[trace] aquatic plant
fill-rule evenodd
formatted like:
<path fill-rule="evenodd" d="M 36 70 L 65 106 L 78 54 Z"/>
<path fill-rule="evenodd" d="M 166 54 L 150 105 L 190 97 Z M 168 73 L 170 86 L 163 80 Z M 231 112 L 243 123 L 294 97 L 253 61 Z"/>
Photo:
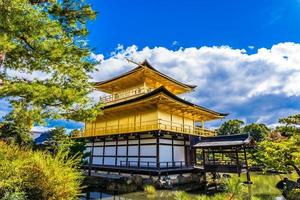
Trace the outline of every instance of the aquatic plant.
<path fill-rule="evenodd" d="M 156 190 L 154 186 L 150 185 L 145 185 L 144 188 L 144 192 L 148 195 L 152 195 L 156 194 Z"/>
<path fill-rule="evenodd" d="M 300 200 L 300 189 L 294 189 L 290 191 L 287 196 L 287 199 L 292 200 Z"/>
<path fill-rule="evenodd" d="M 192 198 L 189 194 L 183 191 L 177 191 L 176 193 L 175 191 L 174 198 L 176 200 L 191 200 Z"/>

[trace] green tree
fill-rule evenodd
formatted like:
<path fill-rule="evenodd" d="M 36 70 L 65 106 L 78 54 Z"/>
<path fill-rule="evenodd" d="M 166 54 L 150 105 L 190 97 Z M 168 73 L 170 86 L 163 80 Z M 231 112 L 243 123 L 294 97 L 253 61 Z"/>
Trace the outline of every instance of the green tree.
<path fill-rule="evenodd" d="M 87 153 L 83 153 L 86 148 L 86 144 L 84 139 L 72 139 L 66 132 L 65 128 L 61 127 L 55 127 L 57 128 L 51 130 L 48 132 L 49 136 L 45 141 L 44 144 L 40 145 L 40 148 L 45 149 L 51 152 L 52 153 L 56 154 L 59 152 L 64 151 L 68 152 L 68 156 L 71 157 L 79 157 L 82 162 L 89 154 Z"/>
<path fill-rule="evenodd" d="M 20 114 L 22 112 L 21 108 L 16 107 L 16 109 L 12 111 L 9 115 L 4 118 L 4 123 L 3 121 L 0 125 L 0 139 L 4 140 L 9 143 L 21 145 L 32 146 L 33 142 L 31 135 L 29 123 L 27 120 L 28 116 Z M 34 115 L 34 113 L 30 112 L 26 114 Z"/>
<path fill-rule="evenodd" d="M 4 98 L 10 102 L 13 111 L 5 119 L 9 123 L 19 120 L 19 116 L 22 115 L 23 125 L 27 125 L 26 131 L 32 127 L 35 123 L 43 123 L 45 118 L 58 118 L 71 119 L 81 121 L 95 118 L 100 109 L 100 104 L 93 102 L 89 95 L 93 90 L 89 75 L 95 68 L 96 61 L 91 58 L 91 52 L 86 39 L 88 32 L 86 26 L 87 21 L 95 19 L 96 14 L 84 0 L 64 0 L 60 1 L 52 0 L 0 0 L 0 80 L 3 82 L 0 90 L 0 98 Z M 33 73 L 38 73 L 40 77 L 30 78 L 27 77 Z"/>
<path fill-rule="evenodd" d="M 253 137 L 255 141 L 259 142 L 265 139 L 270 131 L 270 130 L 265 124 L 261 124 L 251 123 L 253 124 L 246 125 L 243 129 L 243 133 L 245 133 L 249 134 Z"/>
<path fill-rule="evenodd" d="M 274 140 L 270 140 L 268 139 L 261 142 L 257 144 L 257 148 L 256 157 L 261 163 L 267 167 L 267 169 L 273 169 L 279 171 L 285 172 L 289 172 L 291 169 L 295 169 L 299 176 L 300 176 L 300 169 L 299 171 L 300 163 L 300 135 L 296 135 L 289 138 Z"/>
<path fill-rule="evenodd" d="M 256 156 L 255 154 L 257 160 L 268 168 L 275 169 L 275 170 L 287 172 L 294 168 L 300 177 L 300 136 L 298 127 L 295 125 L 299 125 L 299 121 L 300 115 L 298 114 L 296 115 L 288 116 L 288 117 L 280 119 L 279 120 L 280 123 L 285 123 L 288 129 L 282 129 L 282 126 L 276 127 L 276 131 L 281 130 L 287 130 L 290 132 L 282 132 L 280 133 L 288 137 L 269 138 L 259 143 L 257 147 Z"/>
<path fill-rule="evenodd" d="M 243 121 L 236 119 L 232 119 L 234 120 L 229 120 L 223 123 L 217 131 L 217 134 L 220 135 L 227 135 L 238 134 L 242 133 L 242 126 L 244 123 Z"/>
<path fill-rule="evenodd" d="M 276 131 L 280 132 L 283 136 L 289 137 L 295 134 L 300 134 L 300 126 L 299 128 L 300 122 L 300 114 L 295 114 L 297 115 L 292 115 L 285 118 L 283 118 L 279 119 L 279 123 L 284 125 L 278 126 L 276 127 Z"/>

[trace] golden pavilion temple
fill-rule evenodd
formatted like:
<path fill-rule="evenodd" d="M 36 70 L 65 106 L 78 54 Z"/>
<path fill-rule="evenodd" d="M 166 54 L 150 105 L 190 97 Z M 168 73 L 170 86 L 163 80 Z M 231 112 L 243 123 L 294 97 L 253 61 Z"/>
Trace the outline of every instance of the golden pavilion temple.
<path fill-rule="evenodd" d="M 103 114 L 98 116 L 94 122 L 85 122 L 85 128 L 81 135 L 77 135 L 76 138 L 84 138 L 88 141 L 87 148 L 91 155 L 88 161 L 90 167 L 105 171 L 110 171 L 152 174 L 174 173 L 192 170 L 196 160 L 195 151 L 191 146 L 198 142 L 200 136 L 214 136 L 214 132 L 205 128 L 205 122 L 223 118 L 227 115 L 194 104 L 179 97 L 178 95 L 193 91 L 196 86 L 183 83 L 176 80 L 160 72 L 152 67 L 147 60 L 141 63 L 136 63 L 138 66 L 132 70 L 108 80 L 96 83 L 95 88 L 109 95 L 101 98 L 103 105 Z"/>

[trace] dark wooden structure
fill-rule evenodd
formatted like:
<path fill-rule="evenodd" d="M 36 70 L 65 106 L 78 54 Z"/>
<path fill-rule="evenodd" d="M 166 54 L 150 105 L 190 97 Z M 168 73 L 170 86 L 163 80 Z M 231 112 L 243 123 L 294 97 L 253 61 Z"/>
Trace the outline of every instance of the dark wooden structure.
<path fill-rule="evenodd" d="M 202 149 L 201 159 L 196 164 L 202 166 L 204 173 L 209 172 L 214 174 L 219 173 L 236 173 L 240 176 L 241 173 L 247 173 L 247 182 L 251 183 L 250 175 L 248 165 L 247 158 L 246 149 L 251 146 L 252 142 L 252 137 L 247 134 L 241 134 L 237 135 L 231 135 L 211 137 L 202 137 L 198 143 L 193 146 L 196 149 Z"/>
<path fill-rule="evenodd" d="M 151 131 L 129 134 L 122 134 L 102 137 L 100 136 L 90 138 L 87 143 L 87 152 L 91 152 L 84 169 L 88 170 L 89 175 L 92 170 L 97 171 L 115 172 L 122 173 L 139 174 L 159 176 L 162 175 L 177 174 L 198 172 L 202 172 L 204 169 L 194 168 L 196 157 L 195 152 L 191 145 L 195 143 L 194 140 L 199 141 L 198 137 L 172 132 L 162 131 Z"/>

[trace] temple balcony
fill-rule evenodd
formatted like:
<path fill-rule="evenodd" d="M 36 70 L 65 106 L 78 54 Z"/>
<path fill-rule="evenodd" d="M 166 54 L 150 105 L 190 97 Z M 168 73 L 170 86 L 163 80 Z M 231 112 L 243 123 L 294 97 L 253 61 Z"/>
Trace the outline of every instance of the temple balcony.
<path fill-rule="evenodd" d="M 102 97 L 100 97 L 100 101 L 104 104 L 107 105 L 111 104 L 116 103 L 130 99 L 150 92 L 154 90 L 147 87 L 143 86 L 144 87 L 139 87 L 123 91 L 113 94 Z"/>
<path fill-rule="evenodd" d="M 192 135 L 199 136 L 214 136 L 215 132 L 211 130 L 206 129 L 203 127 L 193 126 L 189 125 L 185 125 L 164 120 L 160 119 L 156 120 L 146 121 L 145 122 L 131 123 L 122 125 L 122 124 L 118 125 L 102 127 L 95 127 L 90 129 L 86 129 L 82 132 L 78 133 L 78 135 L 74 135 L 75 138 L 86 137 L 102 136 L 120 134 L 132 133 L 136 132 L 155 131 L 161 130 L 179 133 Z"/>

